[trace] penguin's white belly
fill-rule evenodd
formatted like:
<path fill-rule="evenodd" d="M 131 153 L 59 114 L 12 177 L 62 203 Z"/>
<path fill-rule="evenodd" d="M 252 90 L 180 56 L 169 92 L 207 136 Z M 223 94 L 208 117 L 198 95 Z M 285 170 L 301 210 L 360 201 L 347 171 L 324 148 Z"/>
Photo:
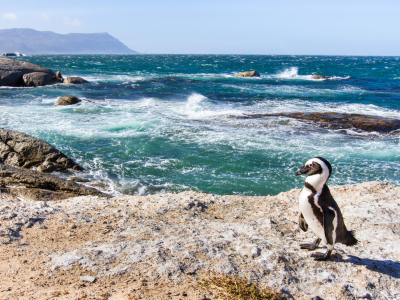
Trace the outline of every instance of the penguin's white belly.
<path fill-rule="evenodd" d="M 314 213 L 311 205 L 309 202 L 308 196 L 310 196 L 311 192 L 304 188 L 300 195 L 299 200 L 299 206 L 304 218 L 311 229 L 319 238 L 321 238 L 322 242 L 326 244 L 327 243 L 323 226 L 321 224 Z M 321 213 L 323 213 L 321 208 L 315 203 L 317 207 L 317 209 L 321 211 Z M 315 195 L 314 197 L 316 198 L 319 196 Z M 318 201 L 313 200 L 316 202 Z"/>

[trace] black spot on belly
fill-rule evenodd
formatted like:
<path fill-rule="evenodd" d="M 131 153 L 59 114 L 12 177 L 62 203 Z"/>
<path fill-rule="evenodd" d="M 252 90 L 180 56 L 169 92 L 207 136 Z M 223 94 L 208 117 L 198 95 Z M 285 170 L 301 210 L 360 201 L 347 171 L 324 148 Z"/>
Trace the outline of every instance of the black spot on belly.
<path fill-rule="evenodd" d="M 321 225 L 323 228 L 323 213 L 319 207 L 315 204 L 315 200 L 314 196 L 315 196 L 317 192 L 313 186 L 307 182 L 305 182 L 305 187 L 311 191 L 311 193 L 308 197 L 308 201 L 311 206 L 314 216 L 316 216 L 316 217 L 318 221 Z"/>

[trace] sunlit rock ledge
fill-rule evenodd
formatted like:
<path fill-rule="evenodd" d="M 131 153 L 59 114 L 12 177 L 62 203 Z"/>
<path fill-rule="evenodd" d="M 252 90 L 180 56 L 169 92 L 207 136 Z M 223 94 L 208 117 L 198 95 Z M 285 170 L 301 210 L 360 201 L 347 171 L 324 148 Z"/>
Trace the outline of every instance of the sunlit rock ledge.
<path fill-rule="evenodd" d="M 106 289 L 111 277 L 115 284 L 113 289 L 130 295 L 152 299 L 152 293 L 163 293 L 162 283 L 178 283 L 181 288 L 186 287 L 189 299 L 204 299 L 204 295 L 191 294 L 190 286 L 209 272 L 220 274 L 236 274 L 264 286 L 283 292 L 287 299 L 309 299 L 317 296 L 323 299 L 400 299 L 400 187 L 380 182 L 368 182 L 354 185 L 332 186 L 331 190 L 343 213 L 347 227 L 355 232 L 360 243 L 352 248 L 337 243 L 332 259 L 325 262 L 317 262 L 310 258 L 310 252 L 299 249 L 299 243 L 315 239 L 313 232 L 302 233 L 297 223 L 299 188 L 273 196 L 228 196 L 207 194 L 189 191 L 176 194 L 163 194 L 106 198 L 94 196 L 82 196 L 59 201 L 30 201 L 3 193 L 0 202 L 0 273 L 4 288 L 28 277 L 34 278 L 20 288 L 25 295 L 40 299 L 55 289 L 66 289 L 71 297 L 83 291 L 88 295 L 96 296 L 100 288 Z M 98 280 L 94 283 L 77 289 L 77 270 L 83 275 L 91 275 Z M 2 298 L 9 299 L 18 294 L 12 289 L 0 291 Z M 146 283 L 146 290 L 135 288 L 144 279 Z M 215 299 L 210 293 L 207 299 Z M 11 274 L 11 269 L 18 270 Z"/>

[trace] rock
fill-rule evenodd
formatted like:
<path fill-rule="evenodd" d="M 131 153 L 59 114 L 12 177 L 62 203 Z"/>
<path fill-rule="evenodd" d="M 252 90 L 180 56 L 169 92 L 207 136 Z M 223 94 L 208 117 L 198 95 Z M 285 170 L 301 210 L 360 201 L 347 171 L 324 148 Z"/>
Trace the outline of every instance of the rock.
<path fill-rule="evenodd" d="M 0 58 L 0 86 L 26 86 L 23 79 L 23 75 L 35 72 L 45 73 L 52 77 L 56 77 L 53 71 L 47 68 L 34 64 L 27 62 L 21 61 L 5 58 Z"/>
<path fill-rule="evenodd" d="M 2 53 L 4 54 L 0 54 L 0 56 L 12 57 L 21 56 L 23 56 L 21 54 L 17 53 Z"/>
<path fill-rule="evenodd" d="M 95 277 L 91 276 L 82 276 L 79 278 L 83 281 L 85 281 L 93 283 L 96 279 Z"/>
<path fill-rule="evenodd" d="M 244 72 L 236 74 L 235 75 L 235 76 L 244 77 L 260 77 L 260 74 L 256 71 L 246 71 L 248 72 Z"/>
<path fill-rule="evenodd" d="M 399 133 L 400 125 L 400 120 L 392 118 L 376 116 L 356 114 L 347 114 L 331 112 L 292 112 L 288 113 L 261 114 L 251 115 L 244 115 L 237 118 L 258 118 L 279 117 L 283 117 L 296 119 L 325 128 L 334 129 L 355 129 L 369 132 L 388 133 Z"/>
<path fill-rule="evenodd" d="M 314 79 L 329 79 L 333 77 L 331 76 L 317 75 L 312 75 L 313 76 L 310 78 Z"/>
<path fill-rule="evenodd" d="M 0 241 L 10 245 L 0 245 L 0 263 L 4 274 L 8 270 L 17 269 L 20 277 L 2 276 L 2 286 L 8 287 L 13 283 L 18 284 L 33 274 L 45 274 L 35 282 L 39 285 L 20 285 L 19 293 L 25 292 L 24 297 L 37 299 L 38 292 L 45 295 L 52 291 L 66 289 L 66 283 L 80 281 L 79 276 L 92 274 L 100 282 L 90 290 L 91 285 L 85 286 L 85 291 L 93 296 L 100 288 L 119 291 L 112 298 L 123 299 L 139 295 L 135 292 L 146 292 L 145 299 L 165 299 L 169 296 L 187 293 L 188 299 L 216 299 L 222 290 L 213 290 L 213 295 L 203 290 L 196 282 L 229 274 L 234 278 L 247 278 L 262 288 L 272 287 L 274 291 L 282 290 L 284 299 L 400 299 L 400 250 L 398 246 L 400 241 L 400 187 L 378 182 L 369 182 L 347 186 L 330 186 L 331 191 L 342 211 L 348 228 L 355 231 L 360 244 L 351 248 L 337 243 L 331 259 L 324 262 L 313 261 L 307 250 L 299 250 L 299 244 L 316 238 L 313 232 L 303 232 L 298 225 L 298 198 L 300 190 L 296 189 L 273 196 L 212 195 L 190 191 L 174 194 L 157 194 L 145 196 L 120 196 L 112 198 L 103 198 L 90 196 L 70 198 L 62 201 L 42 202 L 23 201 L 16 199 L 0 198 Z M 82 289 L 69 283 L 68 288 L 70 295 L 77 295 Z M 10 268 L 11 261 L 28 260 L 30 264 L 18 264 L 18 268 Z M 25 228 L 29 222 L 38 223 L 30 230 Z M 197 289 L 200 295 L 195 297 L 189 285 Z M 273 226 L 269 228 L 264 226 L 267 218 Z M 45 225 L 47 230 L 35 230 L 41 224 Z M 62 224 L 64 217 L 71 221 L 68 225 Z M 164 296 L 151 294 L 163 290 Z M 72 230 L 69 224 L 78 224 L 77 228 Z M 58 280 L 47 280 L 51 276 Z"/>
<path fill-rule="evenodd" d="M 23 79 L 25 86 L 43 86 L 53 84 L 57 82 L 56 77 L 50 74 L 42 72 L 31 72 L 33 73 L 28 73 L 23 75 Z"/>
<path fill-rule="evenodd" d="M 80 84 L 89 83 L 88 81 L 80 77 L 69 77 L 65 79 L 64 80 L 64 84 Z"/>
<path fill-rule="evenodd" d="M 61 82 L 65 81 L 64 80 L 62 76 L 60 71 L 57 71 L 56 74 L 56 79 Z"/>
<path fill-rule="evenodd" d="M 70 177 L 66 180 L 70 180 L 76 182 L 83 182 L 87 183 L 85 182 L 90 182 L 90 180 L 82 178 L 76 177 Z"/>
<path fill-rule="evenodd" d="M 81 195 L 90 195 L 107 197 L 108 195 L 93 188 L 87 187 L 79 184 L 59 177 L 54 175 L 42 173 L 36 171 L 23 169 L 3 164 L 4 165 L 0 165 L 0 186 L 7 187 L 13 187 L 11 188 L 5 188 L 5 191 L 10 194 L 33 200 L 39 200 L 43 201 L 52 200 L 58 200 Z"/>
<path fill-rule="evenodd" d="M 61 105 L 63 106 L 68 105 L 72 105 L 81 102 L 81 100 L 75 96 L 67 95 L 68 96 L 63 96 L 57 99 L 56 103 L 53 105 L 57 106 Z"/>
<path fill-rule="evenodd" d="M 0 128 L 0 159 L 6 164 L 18 167 L 26 168 L 28 169 L 34 167 L 39 171 L 49 172 L 57 170 L 60 171 L 64 171 L 68 169 L 78 170 L 82 170 L 84 169 L 74 162 L 64 154 L 43 140 L 36 138 L 21 132 Z"/>

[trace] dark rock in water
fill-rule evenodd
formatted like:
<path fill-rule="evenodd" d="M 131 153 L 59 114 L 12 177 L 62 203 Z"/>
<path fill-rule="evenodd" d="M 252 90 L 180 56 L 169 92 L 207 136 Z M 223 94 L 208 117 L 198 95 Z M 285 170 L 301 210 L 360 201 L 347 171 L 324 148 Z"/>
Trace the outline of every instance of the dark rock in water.
<path fill-rule="evenodd" d="M 88 81 L 80 77 L 69 77 L 65 79 L 64 78 L 64 83 L 67 84 L 80 84 L 89 83 Z"/>
<path fill-rule="evenodd" d="M 58 82 L 58 81 L 55 76 L 53 76 L 50 74 L 42 72 L 31 72 L 33 73 L 28 73 L 23 75 L 23 81 L 26 87 L 27 86 L 43 86 L 53 84 Z"/>
<path fill-rule="evenodd" d="M 72 105 L 80 102 L 82 101 L 78 98 L 74 96 L 66 95 L 68 96 L 63 96 L 59 98 L 58 99 L 54 105 L 56 106 L 61 105 Z"/>
<path fill-rule="evenodd" d="M 244 72 L 236 74 L 235 75 L 235 76 L 244 77 L 260 77 L 260 74 L 256 71 L 246 71 L 248 72 Z"/>
<path fill-rule="evenodd" d="M 55 75 L 53 71 L 47 68 L 34 64 L 27 62 L 20 61 L 6 58 L 0 58 L 0 86 L 26 86 L 22 77 L 26 74 L 36 72 L 45 73 L 53 78 Z"/>
<path fill-rule="evenodd" d="M 388 133 L 392 133 L 392 132 L 400 129 L 400 120 L 398 119 L 383 117 L 366 115 L 356 114 L 346 114 L 331 112 L 325 112 L 321 113 L 317 112 L 293 112 L 289 113 L 261 114 L 243 116 L 240 118 L 254 118 L 277 117 L 284 117 L 296 119 L 325 128 L 336 129 L 355 129 L 369 132 Z"/>
<path fill-rule="evenodd" d="M 317 75 L 312 75 L 312 79 L 329 79 L 333 77 L 331 76 Z"/>
<path fill-rule="evenodd" d="M 3 164 L 0 164 L 0 186 L 7 189 L 6 192 L 34 200 L 39 200 L 43 201 L 48 200 L 57 200 L 77 196 L 90 195 L 108 197 L 108 195 L 92 188 L 81 185 L 72 181 L 63 179 L 51 174 L 46 174 L 31 170 L 27 170 Z M 11 186 L 13 188 L 5 188 Z"/>
<path fill-rule="evenodd" d="M 78 170 L 82 170 L 82 168 L 61 152 L 46 142 L 21 132 L 4 129 L 0 128 L 0 158 L 5 163 L 13 166 L 27 168 L 36 167 L 38 171 L 49 172 L 57 170 L 60 171 L 64 171 L 68 169 Z"/>
<path fill-rule="evenodd" d="M 4 53 L 0 54 L 0 56 L 13 57 L 19 56 L 23 56 L 22 54 L 18 53 Z"/>

